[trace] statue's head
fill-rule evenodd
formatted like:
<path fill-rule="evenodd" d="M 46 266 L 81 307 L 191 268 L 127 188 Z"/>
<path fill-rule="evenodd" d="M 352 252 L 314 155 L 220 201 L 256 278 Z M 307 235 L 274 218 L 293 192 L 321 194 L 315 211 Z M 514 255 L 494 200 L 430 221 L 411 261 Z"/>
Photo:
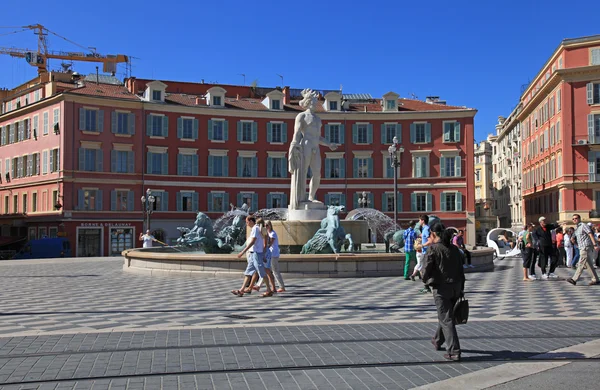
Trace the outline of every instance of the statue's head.
<path fill-rule="evenodd" d="M 345 210 L 345 206 L 343 205 L 334 206 L 332 205 L 333 206 L 328 206 L 328 215 L 337 215 L 341 212 L 344 212 Z"/>
<path fill-rule="evenodd" d="M 301 93 L 303 97 L 303 98 L 299 103 L 300 107 L 307 109 L 311 109 L 315 108 L 318 98 L 318 93 L 310 89 L 304 89 Z"/>

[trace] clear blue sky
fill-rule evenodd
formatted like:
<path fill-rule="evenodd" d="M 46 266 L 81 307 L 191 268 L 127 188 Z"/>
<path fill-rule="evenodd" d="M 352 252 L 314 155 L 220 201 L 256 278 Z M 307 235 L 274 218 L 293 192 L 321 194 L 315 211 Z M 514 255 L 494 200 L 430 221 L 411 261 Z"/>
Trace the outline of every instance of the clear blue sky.
<path fill-rule="evenodd" d="M 0 8 L 0 26 L 18 26 L 39 23 L 53 31 L 82 45 L 95 47 L 103 54 L 127 54 L 133 57 L 133 76 L 145 78 L 242 84 L 244 72 L 247 84 L 257 79 L 260 86 L 280 86 L 279 74 L 283 75 L 285 84 L 295 88 L 336 89 L 343 85 L 344 93 L 369 93 L 376 98 L 391 90 L 407 98 L 413 93 L 421 100 L 430 95 L 440 96 L 450 104 L 477 108 L 475 139 L 480 141 L 493 131 L 499 115 L 507 116 L 517 103 L 522 85 L 531 80 L 563 39 L 600 34 L 600 28 L 591 15 L 600 15 L 600 2 L 576 0 L 566 1 L 549 0 L 542 2 L 526 0 L 482 1 L 469 0 L 408 2 L 395 0 L 373 1 L 245 1 L 231 0 L 219 2 L 178 0 L 168 2 L 152 0 L 53 2 L 35 0 L 26 2 L 4 1 Z M 0 87 L 13 87 L 35 76 L 35 70 L 22 60 L 0 54 Z M 0 46 L 36 48 L 36 37 L 29 32 L 6 35 L 12 29 L 0 29 Z M 55 50 L 78 50 L 75 46 L 55 36 L 49 36 L 49 48 Z M 76 63 L 74 69 L 82 73 L 94 72 L 94 65 Z M 125 76 L 122 67 L 119 77 Z"/>

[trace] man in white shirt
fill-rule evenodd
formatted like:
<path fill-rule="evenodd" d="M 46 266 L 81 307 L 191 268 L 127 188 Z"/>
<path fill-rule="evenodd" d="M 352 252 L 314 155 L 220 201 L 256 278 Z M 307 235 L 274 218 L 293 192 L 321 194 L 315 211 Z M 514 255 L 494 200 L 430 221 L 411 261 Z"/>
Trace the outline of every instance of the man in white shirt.
<path fill-rule="evenodd" d="M 248 264 L 244 274 L 244 279 L 242 289 L 232 291 L 235 295 L 242 296 L 244 295 L 244 289 L 251 286 L 251 279 L 254 273 L 258 272 L 259 276 L 264 280 L 268 291 L 261 295 L 263 297 L 269 297 L 273 295 L 271 291 L 270 283 L 268 278 L 265 278 L 266 273 L 264 265 L 264 241 L 261 232 L 260 226 L 256 224 L 256 219 L 253 215 L 246 218 L 246 225 L 251 228 L 251 234 L 244 249 L 236 256 L 240 258 L 247 252 L 249 253 Z"/>
<path fill-rule="evenodd" d="M 150 230 L 147 230 L 145 234 L 140 233 L 139 241 L 143 241 L 143 248 L 152 248 L 153 244 L 152 245 L 153 241 L 156 241 L 155 237 L 150 234 Z"/>

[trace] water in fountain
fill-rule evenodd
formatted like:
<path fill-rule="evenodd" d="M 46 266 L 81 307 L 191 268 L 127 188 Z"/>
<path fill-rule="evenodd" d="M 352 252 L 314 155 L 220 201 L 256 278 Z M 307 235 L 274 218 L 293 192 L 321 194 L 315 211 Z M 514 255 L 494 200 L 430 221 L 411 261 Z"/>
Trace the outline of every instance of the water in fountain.
<path fill-rule="evenodd" d="M 256 211 L 253 215 L 258 218 L 258 217 L 262 218 L 266 221 L 287 220 L 288 210 L 287 208 L 266 208 L 268 209 L 263 209 Z"/>
<path fill-rule="evenodd" d="M 348 220 L 365 220 L 367 223 L 371 231 L 376 233 L 377 237 L 377 241 L 382 241 L 386 234 L 390 232 L 394 232 L 401 229 L 392 219 L 380 211 L 372 208 L 358 208 L 349 212 L 345 219 Z"/>
<path fill-rule="evenodd" d="M 230 226 L 235 225 L 240 227 L 244 226 L 246 217 L 249 215 L 247 211 L 242 208 L 236 208 L 230 211 L 229 211 L 219 218 L 213 223 L 213 230 L 218 237 L 218 233 Z M 234 247 L 237 246 L 243 246 L 246 240 L 246 235 L 242 232 L 233 243 Z"/>

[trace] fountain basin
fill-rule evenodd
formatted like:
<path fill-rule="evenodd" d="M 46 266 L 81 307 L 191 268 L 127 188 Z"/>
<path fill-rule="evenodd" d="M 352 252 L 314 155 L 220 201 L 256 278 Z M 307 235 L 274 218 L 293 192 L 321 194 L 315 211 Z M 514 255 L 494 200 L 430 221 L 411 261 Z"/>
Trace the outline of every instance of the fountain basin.
<path fill-rule="evenodd" d="M 154 248 L 148 249 L 131 249 L 123 251 L 125 271 L 151 275 L 180 275 L 192 277 L 225 278 L 240 278 L 247 265 L 246 257 L 238 259 L 235 254 L 220 254 L 183 253 L 167 248 Z M 403 275 L 405 255 L 396 253 L 359 253 L 316 255 L 284 254 L 280 258 L 280 270 L 285 278 L 363 277 L 375 277 L 398 276 Z M 472 263 L 476 267 L 465 271 L 468 272 L 493 270 L 493 248 L 484 248 L 472 251 Z"/>

